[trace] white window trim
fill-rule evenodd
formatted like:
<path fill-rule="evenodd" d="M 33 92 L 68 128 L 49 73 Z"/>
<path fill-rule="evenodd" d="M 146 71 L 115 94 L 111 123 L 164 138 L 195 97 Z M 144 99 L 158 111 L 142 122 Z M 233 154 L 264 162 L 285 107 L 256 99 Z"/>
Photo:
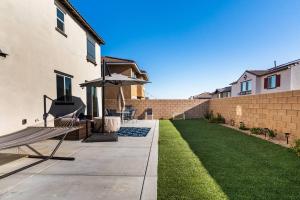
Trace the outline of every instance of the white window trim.
<path fill-rule="evenodd" d="M 64 86 L 63 84 L 64 88 L 64 92 L 63 90 L 64 94 L 65 97 L 66 95 L 66 78 L 69 78 L 71 81 L 71 97 L 72 95 L 72 78 L 68 76 L 60 75 L 62 74 L 55 74 L 58 76 L 62 77 L 64 81 Z"/>
<path fill-rule="evenodd" d="M 276 85 L 277 81 L 277 76 L 278 75 L 274 74 L 267 77 L 268 82 L 267 89 L 273 89 L 277 88 L 277 83 Z M 275 83 L 274 87 L 271 87 L 271 78 L 274 77 L 275 77 L 275 82 L 274 85 Z"/>
<path fill-rule="evenodd" d="M 62 12 L 64 15 L 64 21 L 61 20 L 57 15 L 57 13 L 56 14 L 56 19 L 63 23 L 63 27 L 65 28 L 63 28 L 64 30 L 59 29 L 56 23 L 56 27 L 61 31 L 65 33 L 66 28 L 65 27 L 66 16 L 66 12 L 63 11 L 60 7 L 56 5 L 56 8 L 57 9 Z M 58 11 L 57 10 L 56 11 L 56 12 Z"/>

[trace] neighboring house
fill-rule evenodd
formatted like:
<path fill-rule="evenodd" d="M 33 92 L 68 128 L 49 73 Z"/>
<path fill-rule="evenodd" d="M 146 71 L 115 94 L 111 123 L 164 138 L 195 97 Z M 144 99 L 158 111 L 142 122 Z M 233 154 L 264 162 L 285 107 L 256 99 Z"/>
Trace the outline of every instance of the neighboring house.
<path fill-rule="evenodd" d="M 216 89 L 212 94 L 211 92 L 212 98 L 224 98 L 231 97 L 231 86 L 227 86 L 229 87 L 223 87 L 225 88 Z"/>
<path fill-rule="evenodd" d="M 291 62 L 290 62 L 271 68 L 267 70 L 249 70 L 245 71 L 241 77 L 235 82 L 231 83 L 232 87 L 232 95 L 233 97 L 237 96 L 255 94 L 279 92 L 294 90 L 300 90 L 300 60 L 296 60 Z"/>
<path fill-rule="evenodd" d="M 212 96 L 209 92 L 205 92 L 194 96 L 192 96 L 188 99 L 211 99 L 212 97 Z"/>
<path fill-rule="evenodd" d="M 100 45 L 105 44 L 102 39 L 83 18 L 67 0 L 21 0 L 1 0 L 0 7 L 0 22 L 1 26 L 0 39 L 0 48 L 3 53 L 0 54 L 0 78 L 1 82 L 0 91 L 1 96 L 0 101 L 0 135 L 7 134 L 17 130 L 43 122 L 43 94 L 57 100 L 51 106 L 52 112 L 59 111 L 51 115 L 62 115 L 68 112 L 78 105 L 83 104 L 88 107 L 88 115 L 97 115 L 101 97 L 101 93 L 94 88 L 88 90 L 80 88 L 79 84 L 89 80 L 95 79 L 101 77 L 101 65 L 100 61 L 101 55 Z M 49 110 L 52 103 L 48 101 L 47 106 Z M 58 109 L 53 109 L 56 105 Z"/>
<path fill-rule="evenodd" d="M 118 58 L 106 56 L 102 57 L 102 58 L 106 63 L 108 70 L 111 74 L 113 73 L 117 73 L 125 75 L 132 78 L 136 78 L 148 81 L 149 80 L 148 75 L 146 71 L 140 69 L 136 62 L 132 60 Z M 145 89 L 144 85 L 134 85 L 130 86 L 123 86 L 123 91 L 125 100 L 126 99 L 144 99 L 146 98 L 145 93 Z M 108 87 L 106 88 L 105 97 L 107 99 L 116 99 L 119 92 L 119 88 L 117 87 Z"/>

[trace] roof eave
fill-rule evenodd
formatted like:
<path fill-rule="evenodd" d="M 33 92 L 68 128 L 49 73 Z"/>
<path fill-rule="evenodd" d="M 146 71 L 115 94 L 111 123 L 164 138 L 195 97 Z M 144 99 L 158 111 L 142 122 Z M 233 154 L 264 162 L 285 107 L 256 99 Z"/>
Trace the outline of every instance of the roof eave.
<path fill-rule="evenodd" d="M 94 38 L 100 45 L 104 45 L 105 43 L 105 42 L 96 32 L 88 23 L 74 7 L 68 0 L 58 0 L 73 16 L 76 20 L 78 20 L 81 24 Z"/>
<path fill-rule="evenodd" d="M 138 73 L 141 75 L 145 76 L 147 80 L 148 82 L 149 80 L 149 78 L 147 73 L 142 72 L 138 66 L 135 62 L 106 62 L 107 65 L 133 65 Z"/>

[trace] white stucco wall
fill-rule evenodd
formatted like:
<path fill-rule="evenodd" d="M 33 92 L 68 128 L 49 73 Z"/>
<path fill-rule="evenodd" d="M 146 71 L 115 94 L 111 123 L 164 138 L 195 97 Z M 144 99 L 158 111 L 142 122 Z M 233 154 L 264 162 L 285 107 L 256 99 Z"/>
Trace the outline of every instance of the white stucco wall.
<path fill-rule="evenodd" d="M 257 83 L 256 85 L 257 79 L 255 75 L 254 77 L 254 75 L 247 72 L 244 72 L 244 73 L 239 79 L 236 84 L 232 85 L 231 96 L 233 97 L 240 96 L 241 88 L 241 82 L 242 82 L 246 81 L 251 80 L 252 88 L 252 93 L 250 94 L 256 94 L 257 92 Z M 245 80 L 245 75 L 247 75 L 247 77 Z"/>
<path fill-rule="evenodd" d="M 67 14 L 65 17 L 65 23 L 67 38 L 62 35 L 55 30 L 56 24 L 56 8 L 54 0 L 1 0 L 0 7 L 0 49 L 10 55 L 6 59 L 0 57 L 0 79 L 1 83 L 0 90 L 0 135 L 6 134 L 26 127 L 33 124 L 42 122 L 43 106 L 43 95 L 45 94 L 56 99 L 56 75 L 53 70 L 57 70 L 75 76 L 72 80 L 72 95 L 81 98 L 86 104 L 86 90 L 77 86 L 87 80 L 98 78 L 101 74 L 100 63 L 100 46 L 97 44 L 96 54 L 97 66 L 87 62 L 86 58 L 87 52 L 87 34 L 85 30 Z M 27 119 L 27 125 L 21 125 L 22 119 Z M 100 101 L 101 94 L 99 90 L 98 95 Z"/>
<path fill-rule="evenodd" d="M 297 65 L 292 67 L 291 70 L 291 89 L 294 90 L 300 90 L 300 64 Z"/>
<path fill-rule="evenodd" d="M 258 83 L 259 87 L 258 88 L 258 92 L 256 93 L 273 93 L 277 92 L 290 91 L 291 89 L 291 69 L 286 69 L 288 70 L 282 70 L 284 71 L 277 72 L 273 74 L 269 74 L 264 76 L 259 77 L 258 79 Z M 280 87 L 278 87 L 271 89 L 264 89 L 264 79 L 272 75 L 281 75 Z"/>

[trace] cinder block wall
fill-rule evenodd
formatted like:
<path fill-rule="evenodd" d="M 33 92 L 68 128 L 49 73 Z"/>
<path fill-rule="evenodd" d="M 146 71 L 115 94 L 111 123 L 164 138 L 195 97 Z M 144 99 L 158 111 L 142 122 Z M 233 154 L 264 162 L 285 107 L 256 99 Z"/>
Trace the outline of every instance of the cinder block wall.
<path fill-rule="evenodd" d="M 126 105 L 131 105 L 137 110 L 136 117 L 139 119 L 145 119 L 145 112 L 147 108 L 152 108 L 154 116 L 154 119 L 171 119 L 175 114 L 175 116 L 184 114 L 187 119 L 197 118 L 201 118 L 208 109 L 208 100 L 136 100 L 132 99 L 130 100 L 126 100 Z M 116 99 L 106 99 L 106 108 L 114 109 L 118 110 L 118 104 Z"/>
<path fill-rule="evenodd" d="M 216 114 L 219 113 L 226 118 L 226 122 L 230 123 L 231 119 L 235 121 L 236 126 L 239 126 L 239 122 L 244 122 L 248 128 L 257 127 L 275 129 L 280 132 L 283 133 L 287 132 L 291 133 L 293 138 L 300 138 L 300 91 L 289 91 L 291 92 L 286 92 L 266 94 L 256 95 L 237 97 L 222 99 L 214 99 L 209 101 L 208 109 L 212 111 Z"/>

